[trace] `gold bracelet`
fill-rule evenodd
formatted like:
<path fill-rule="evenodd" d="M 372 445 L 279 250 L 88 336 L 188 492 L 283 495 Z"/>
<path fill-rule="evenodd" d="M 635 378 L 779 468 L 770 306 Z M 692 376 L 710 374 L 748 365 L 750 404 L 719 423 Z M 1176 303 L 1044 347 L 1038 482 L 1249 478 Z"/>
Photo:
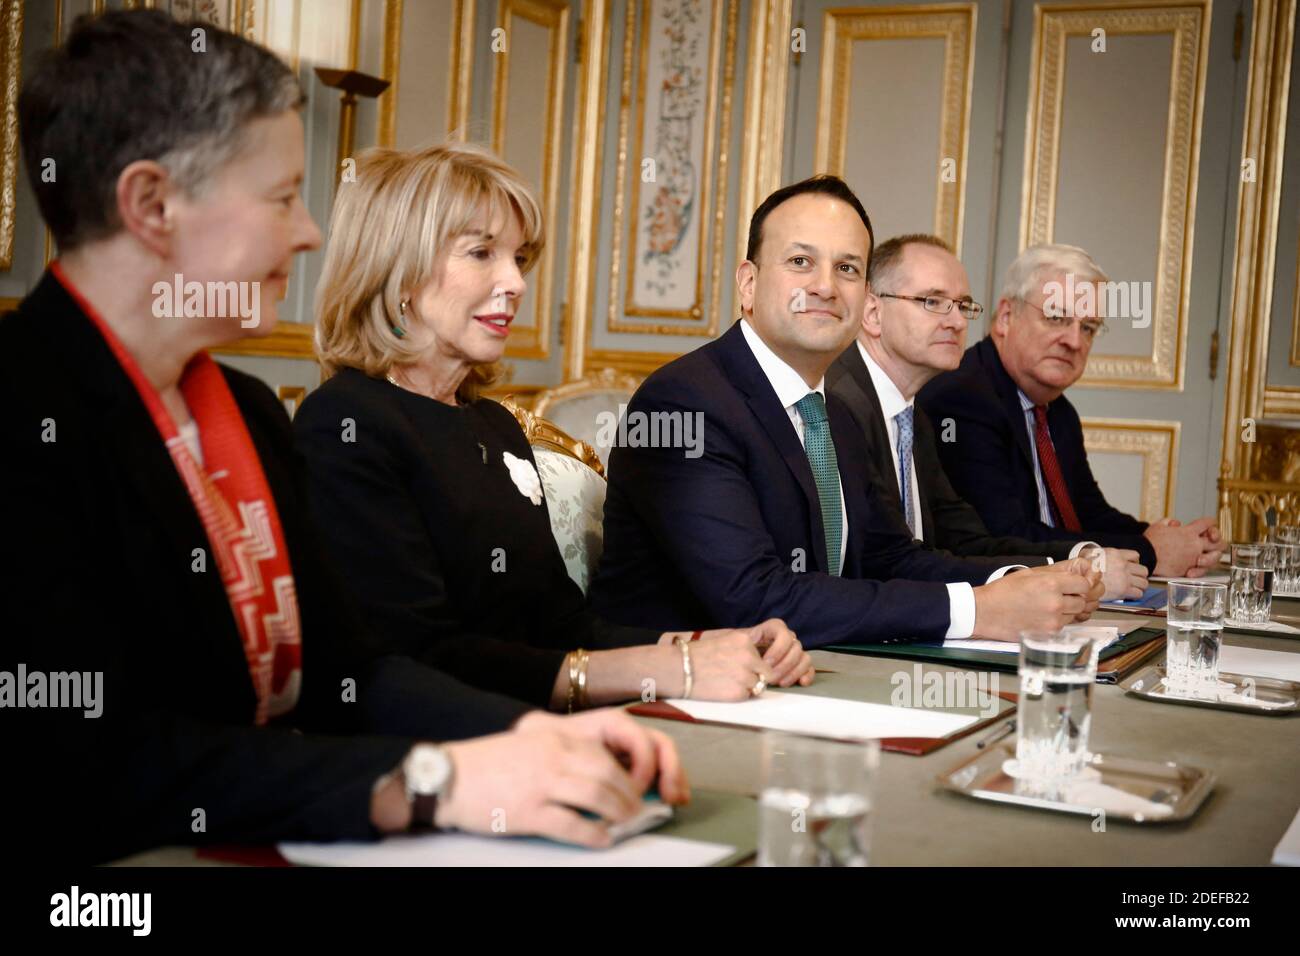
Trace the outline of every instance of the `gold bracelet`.
<path fill-rule="evenodd" d="M 575 695 L 577 684 L 577 659 L 575 651 L 566 655 L 565 661 L 568 671 L 568 677 L 567 712 L 571 714 L 575 711 Z"/>
<path fill-rule="evenodd" d="M 580 648 L 575 652 L 578 658 L 577 671 L 577 696 L 579 709 L 587 709 L 590 705 L 587 684 L 587 669 L 590 656 L 589 652 Z"/>
<path fill-rule="evenodd" d="M 684 677 L 683 699 L 690 699 L 693 688 L 693 671 L 690 653 L 690 643 L 694 638 L 679 636 L 674 639 L 674 643 L 678 646 L 682 654 Z"/>

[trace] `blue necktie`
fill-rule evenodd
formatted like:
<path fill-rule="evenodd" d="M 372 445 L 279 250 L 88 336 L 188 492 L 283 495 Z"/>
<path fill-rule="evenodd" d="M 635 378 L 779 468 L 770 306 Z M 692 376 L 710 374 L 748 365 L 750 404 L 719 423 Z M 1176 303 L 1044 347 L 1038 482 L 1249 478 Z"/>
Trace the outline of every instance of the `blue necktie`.
<path fill-rule="evenodd" d="M 912 451 L 913 441 L 913 406 L 908 406 L 894 417 L 898 427 L 897 449 L 899 470 L 900 497 L 909 530 L 914 528 L 914 505 L 911 494 Z"/>
<path fill-rule="evenodd" d="M 811 392 L 794 404 L 804 423 L 804 444 L 816 485 L 823 521 L 828 569 L 832 575 L 840 575 L 840 547 L 842 536 L 839 481 L 837 460 L 828 422 L 823 395 L 817 392 Z"/>

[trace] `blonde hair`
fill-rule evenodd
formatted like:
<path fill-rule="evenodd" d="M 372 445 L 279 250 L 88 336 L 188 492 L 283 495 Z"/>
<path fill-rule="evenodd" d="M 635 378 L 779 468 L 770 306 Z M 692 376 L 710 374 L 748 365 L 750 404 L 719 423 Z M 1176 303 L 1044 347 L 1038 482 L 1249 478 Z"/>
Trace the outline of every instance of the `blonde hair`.
<path fill-rule="evenodd" d="M 517 216 L 524 235 L 525 273 L 535 264 L 544 243 L 542 216 L 536 197 L 518 172 L 484 147 L 456 141 L 416 150 L 369 149 L 356 158 L 356 181 L 339 184 L 331 217 L 329 237 L 315 299 L 315 346 L 324 379 L 343 367 L 356 368 L 374 377 L 386 376 L 394 365 L 412 362 L 419 354 L 393 328 L 405 326 L 400 307 L 403 293 L 412 293 L 441 270 L 444 250 L 484 212 L 492 219 L 503 213 Z M 472 401 L 501 375 L 499 362 L 473 367 L 457 391 L 458 401 Z"/>

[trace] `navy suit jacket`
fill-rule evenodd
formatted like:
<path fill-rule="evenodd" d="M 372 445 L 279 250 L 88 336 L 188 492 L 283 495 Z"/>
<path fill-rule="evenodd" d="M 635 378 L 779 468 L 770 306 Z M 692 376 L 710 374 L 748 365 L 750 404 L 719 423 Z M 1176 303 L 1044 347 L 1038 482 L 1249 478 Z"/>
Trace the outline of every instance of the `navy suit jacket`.
<path fill-rule="evenodd" d="M 783 618 L 808 648 L 836 642 L 941 641 L 951 621 L 945 581 L 983 584 L 989 567 L 928 551 L 917 544 L 900 518 L 879 502 L 865 468 L 861 434 L 844 405 L 832 394 L 826 399 L 848 520 L 843 576 L 829 575 L 820 505 L 807 455 L 787 414 L 736 324 L 718 339 L 660 368 L 643 383 L 629 404 L 626 415 L 693 414 L 703 431 L 702 455 L 688 458 L 683 448 L 617 446 L 611 451 L 604 519 L 604 553 L 590 592 L 594 610 L 611 621 L 668 629 L 751 625 L 771 617 Z M 629 436 L 637 419 L 629 417 Z"/>
<path fill-rule="evenodd" d="M 1037 542 L 1018 537 L 990 535 L 978 513 L 954 491 L 942 467 L 938 450 L 939 443 L 927 414 L 919 407 L 914 407 L 914 436 L 912 456 L 919 498 L 916 504 L 925 545 L 967 558 L 1010 557 L 1013 562 L 1033 566 L 1046 564 L 1049 557 L 1058 560 L 1066 559 L 1078 538 Z M 865 464 L 872 468 L 871 475 L 884 500 L 901 518 L 904 512 L 888 429 L 876 387 L 856 341 L 835 361 L 827 372 L 826 387 L 846 404 L 860 428 L 870 457 Z"/>
<path fill-rule="evenodd" d="M 954 419 L 956 441 L 938 444 L 942 465 L 958 494 L 976 508 L 991 533 L 1048 542 L 1063 532 L 1041 521 L 1035 473 L 1028 431 L 1016 384 L 1005 369 L 992 339 L 986 338 L 967 350 L 957 370 L 939 375 L 923 388 L 916 399 L 935 424 Z M 1089 466 L 1078 412 L 1064 395 L 1047 405 L 1048 427 L 1064 479 L 1082 528 L 1080 537 L 1112 547 L 1136 550 L 1147 569 L 1155 569 L 1155 551 L 1142 533 L 1148 525 L 1110 506 L 1098 486 Z"/>

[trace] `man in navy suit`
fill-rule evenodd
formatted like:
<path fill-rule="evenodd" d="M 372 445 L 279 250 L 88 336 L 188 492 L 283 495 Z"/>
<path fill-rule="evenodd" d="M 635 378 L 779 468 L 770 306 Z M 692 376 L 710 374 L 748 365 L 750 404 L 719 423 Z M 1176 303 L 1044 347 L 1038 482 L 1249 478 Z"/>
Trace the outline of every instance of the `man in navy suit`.
<path fill-rule="evenodd" d="M 625 441 L 611 451 L 602 561 L 591 587 L 594 608 L 610 619 L 666 627 L 754 616 L 783 618 L 807 648 L 835 642 L 938 641 L 973 636 L 1014 641 L 1025 630 L 1053 630 L 1090 612 L 1103 591 L 1099 576 L 1045 568 L 1002 575 L 990 561 L 966 561 L 920 548 L 896 514 L 882 506 L 869 480 L 861 434 L 842 402 L 825 392 L 824 373 L 852 340 L 861 322 L 872 241 L 869 219 L 854 193 L 837 177 L 821 176 L 780 189 L 761 204 L 751 220 L 747 258 L 736 271 L 743 318 L 717 340 L 658 369 L 638 390 L 625 412 L 629 437 L 648 422 L 658 437 L 689 416 L 703 428 L 703 450 L 656 441 Z"/>
<path fill-rule="evenodd" d="M 884 502 L 904 520 L 917 540 L 962 557 L 1000 556 L 1004 563 L 1042 565 L 1076 556 L 1097 544 L 1059 529 L 1053 540 L 1033 541 L 1018 537 L 990 535 L 978 513 L 953 490 L 939 459 L 940 437 L 914 398 L 923 385 L 942 372 L 956 369 L 962 356 L 968 324 L 978 318 L 983 308 L 974 302 L 966 270 L 943 239 L 929 234 L 909 234 L 888 239 L 872 251 L 864 318 L 855 341 L 827 371 L 827 389 L 843 401 L 855 418 L 870 454 L 871 474 Z M 1103 580 L 1107 599 L 1141 597 L 1148 578 L 1136 552 L 1106 547 Z"/>
<path fill-rule="evenodd" d="M 1044 245 L 1027 248 L 1009 268 L 988 337 L 966 351 L 957 370 L 938 376 L 922 389 L 917 399 L 935 425 L 951 422 L 955 440 L 938 444 L 943 466 L 957 492 L 977 510 L 991 533 L 1044 541 L 1066 534 L 1095 540 L 1106 546 L 1137 551 L 1143 564 L 1160 576 L 1199 576 L 1217 564 L 1223 545 L 1213 517 L 1203 517 L 1185 525 L 1168 518 L 1148 525 L 1112 507 L 1105 499 L 1088 464 L 1079 415 L 1063 392 L 1083 375 L 1091 344 L 1106 329 L 1099 308 L 1106 276 L 1087 252 L 1074 246 Z"/>

